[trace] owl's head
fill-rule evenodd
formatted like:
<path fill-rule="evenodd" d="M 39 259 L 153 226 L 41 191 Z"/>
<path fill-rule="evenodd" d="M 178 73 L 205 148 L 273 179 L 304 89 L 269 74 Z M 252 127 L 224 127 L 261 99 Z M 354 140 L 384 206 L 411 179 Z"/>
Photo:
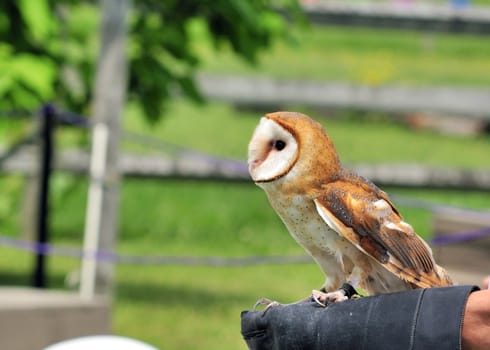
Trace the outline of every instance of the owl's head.
<path fill-rule="evenodd" d="M 248 161 L 249 171 L 253 180 L 258 183 L 272 182 L 288 174 L 293 173 L 304 180 L 314 180 L 327 179 L 337 173 L 341 167 L 333 144 L 321 125 L 307 116 L 300 113 L 288 112 L 277 112 L 265 115 L 260 121 L 254 132 L 248 148 Z"/>

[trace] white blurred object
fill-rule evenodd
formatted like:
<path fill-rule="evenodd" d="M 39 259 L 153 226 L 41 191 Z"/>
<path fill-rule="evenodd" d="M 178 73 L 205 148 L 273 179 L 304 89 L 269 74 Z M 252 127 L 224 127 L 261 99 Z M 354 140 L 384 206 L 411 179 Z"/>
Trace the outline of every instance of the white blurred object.
<path fill-rule="evenodd" d="M 90 336 L 72 339 L 64 341 L 49 346 L 43 349 L 46 350 L 88 350 L 86 349 L 95 350 L 158 350 L 158 349 L 150 345 L 134 339 L 124 337 L 109 335 L 98 335 L 96 336 Z"/>

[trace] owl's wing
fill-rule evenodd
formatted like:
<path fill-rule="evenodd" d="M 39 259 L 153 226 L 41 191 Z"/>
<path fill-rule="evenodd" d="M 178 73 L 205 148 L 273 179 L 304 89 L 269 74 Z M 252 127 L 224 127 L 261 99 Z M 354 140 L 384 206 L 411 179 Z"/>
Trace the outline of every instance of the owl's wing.
<path fill-rule="evenodd" d="M 386 194 L 369 181 L 359 176 L 352 174 L 348 174 L 340 180 L 324 186 L 321 193 L 315 200 L 317 211 L 323 219 L 331 228 L 351 242 L 359 249 L 376 260 L 387 269 L 404 280 L 418 287 L 425 288 L 452 284 L 447 276 L 438 273 L 440 268 L 435 264 L 430 248 L 414 231 L 412 227 L 404 221 Z"/>

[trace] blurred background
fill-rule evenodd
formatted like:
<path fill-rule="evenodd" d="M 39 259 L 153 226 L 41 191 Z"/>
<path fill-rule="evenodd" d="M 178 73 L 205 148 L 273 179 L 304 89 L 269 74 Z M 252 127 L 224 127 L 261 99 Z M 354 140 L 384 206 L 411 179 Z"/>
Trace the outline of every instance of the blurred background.
<path fill-rule="evenodd" d="M 490 1 L 325 1 L 321 0 L 173 1 L 132 0 L 74 1 L 25 0 L 0 2 L 0 283 L 4 288 L 15 286 L 77 293 L 84 280 L 81 256 L 102 261 L 95 269 L 95 287 L 87 287 L 89 301 L 95 295 L 109 296 L 111 330 L 115 334 L 136 338 L 162 349 L 246 349 L 240 334 L 240 311 L 251 308 L 257 299 L 265 296 L 284 303 L 300 300 L 325 281 L 321 272 L 292 239 L 268 203 L 264 193 L 250 181 L 245 165 L 247 143 L 262 114 L 282 109 L 303 112 L 320 121 L 331 136 L 345 165 L 368 177 L 391 195 L 405 218 L 432 245 L 437 259 L 462 283 L 479 284 L 490 267 Z M 106 127 L 102 133 L 97 144 L 97 125 Z"/>

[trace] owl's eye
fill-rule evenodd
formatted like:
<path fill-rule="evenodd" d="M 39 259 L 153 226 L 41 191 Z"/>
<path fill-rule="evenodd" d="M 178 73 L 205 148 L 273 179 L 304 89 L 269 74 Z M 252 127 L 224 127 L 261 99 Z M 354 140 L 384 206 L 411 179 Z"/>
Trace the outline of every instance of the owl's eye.
<path fill-rule="evenodd" d="M 274 140 L 273 146 L 276 150 L 280 151 L 284 149 L 286 147 L 286 143 L 284 141 L 280 140 L 276 140 L 275 142 Z"/>

